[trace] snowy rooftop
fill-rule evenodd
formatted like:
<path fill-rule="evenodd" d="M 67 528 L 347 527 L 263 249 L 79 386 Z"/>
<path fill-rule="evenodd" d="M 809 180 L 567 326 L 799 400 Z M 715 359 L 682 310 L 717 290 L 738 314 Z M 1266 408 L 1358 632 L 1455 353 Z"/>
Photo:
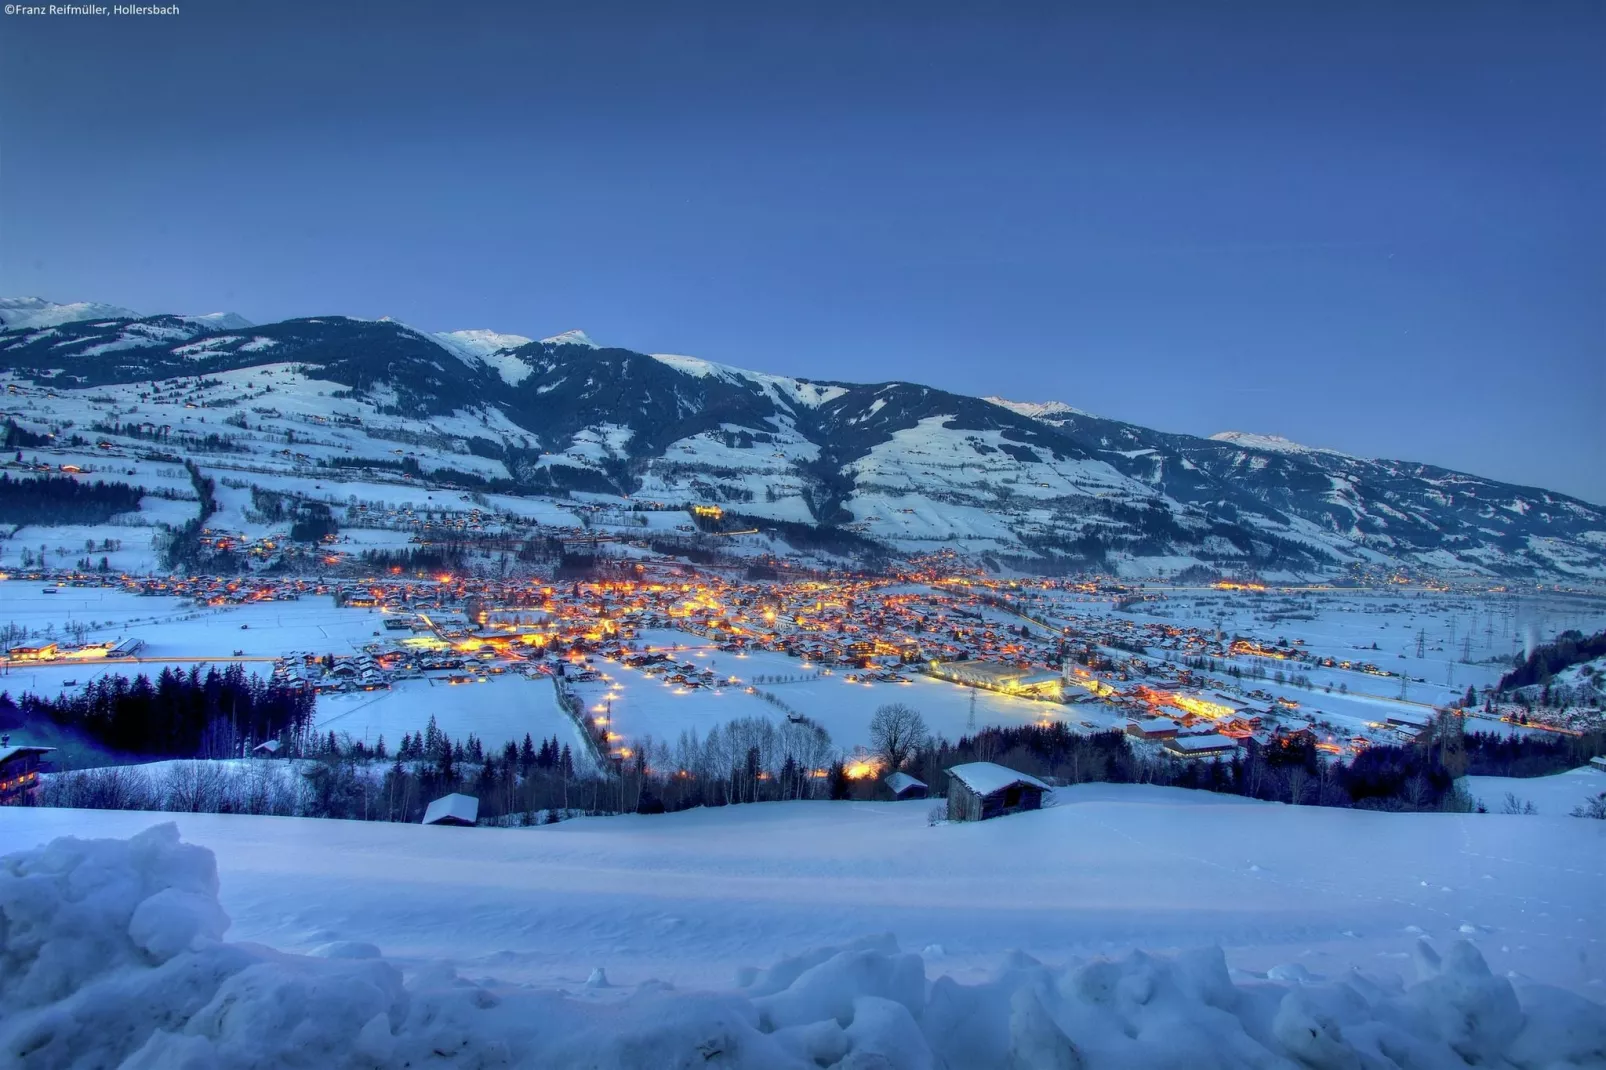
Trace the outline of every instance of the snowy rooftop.
<path fill-rule="evenodd" d="M 479 804 L 477 798 L 459 793 L 452 793 L 432 801 L 427 808 L 422 824 L 434 824 L 447 820 L 459 821 L 469 824 L 476 823 Z"/>
<path fill-rule="evenodd" d="M 1018 783 L 1025 783 L 1048 791 L 1050 786 L 1038 779 L 992 762 L 975 762 L 952 767 L 947 772 L 973 791 L 981 795 L 988 795 Z"/>
<path fill-rule="evenodd" d="M 898 771 L 885 778 L 884 782 L 895 794 L 900 793 L 912 787 L 924 788 L 928 786 L 922 781 L 908 774 Z"/>
<path fill-rule="evenodd" d="M 43 754 L 54 750 L 54 748 L 47 747 L 20 745 L 0 746 L 0 764 L 18 755 L 33 754 Z"/>
<path fill-rule="evenodd" d="M 1216 732 L 1202 735 L 1182 736 L 1168 742 L 1173 749 L 1185 752 L 1206 751 L 1224 749 L 1236 746 L 1236 742 L 1232 739 Z"/>

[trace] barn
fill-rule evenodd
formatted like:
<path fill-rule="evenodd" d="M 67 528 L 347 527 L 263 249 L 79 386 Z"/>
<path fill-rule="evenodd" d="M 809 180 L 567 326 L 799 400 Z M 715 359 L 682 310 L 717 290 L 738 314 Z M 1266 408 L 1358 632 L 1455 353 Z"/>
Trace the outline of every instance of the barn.
<path fill-rule="evenodd" d="M 472 826 L 476 824 L 479 804 L 476 797 L 458 793 L 452 793 L 432 801 L 428 806 L 422 822 L 425 825 L 441 825 Z"/>
<path fill-rule="evenodd" d="M 901 771 L 884 778 L 883 782 L 897 800 L 914 800 L 925 799 L 928 794 L 928 786 L 922 781 Z"/>
<path fill-rule="evenodd" d="M 1041 809 L 1043 794 L 1050 786 L 1033 777 L 991 762 L 974 762 L 953 767 L 946 771 L 949 778 L 947 812 L 949 821 L 979 821 L 1022 811 Z"/>

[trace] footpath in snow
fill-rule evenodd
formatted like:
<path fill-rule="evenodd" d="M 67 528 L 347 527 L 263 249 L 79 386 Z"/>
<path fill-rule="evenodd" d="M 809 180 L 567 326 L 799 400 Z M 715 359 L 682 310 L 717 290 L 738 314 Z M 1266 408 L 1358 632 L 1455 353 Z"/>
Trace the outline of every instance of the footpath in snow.
<path fill-rule="evenodd" d="M 7 809 L 0 818 L 0 1065 L 168 1067 L 304 1066 L 887 1067 L 1577 1067 L 1606 1065 L 1599 894 L 1606 877 L 1599 824 L 1569 818 L 1374 814 L 1259 804 L 1169 789 L 1099 786 L 1059 792 L 1053 809 L 976 825 L 926 825 L 925 805 L 769 804 L 655 817 L 584 820 L 529 831 L 454 829 L 291 819 Z"/>

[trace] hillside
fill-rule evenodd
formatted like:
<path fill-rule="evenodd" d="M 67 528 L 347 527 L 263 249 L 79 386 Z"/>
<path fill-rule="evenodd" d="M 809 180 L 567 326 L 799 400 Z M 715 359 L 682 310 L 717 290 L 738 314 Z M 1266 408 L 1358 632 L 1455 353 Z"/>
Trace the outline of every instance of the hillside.
<path fill-rule="evenodd" d="M 414 486 L 463 486 L 524 496 L 587 493 L 642 502 L 717 504 L 755 524 L 826 526 L 903 554 L 949 549 L 992 565 L 1054 571 L 1093 567 L 1146 576 L 1200 565 L 1222 572 L 1310 576 L 1397 570 L 1465 576 L 1606 580 L 1606 511 L 1577 499 L 1406 461 L 1364 459 L 1235 431 L 1209 438 L 1166 433 L 1091 415 L 1061 403 L 1030 404 L 968 397 L 917 384 L 824 382 L 753 372 L 690 357 L 646 354 L 598 345 L 578 331 L 539 341 L 483 330 L 428 334 L 393 321 L 326 316 L 255 325 L 233 315 L 136 317 L 102 305 L 54 306 L 34 298 L 1 301 L 0 372 L 8 382 L 8 415 L 23 433 L 128 455 L 167 443 L 208 467 L 232 467 L 316 482 L 333 457 L 399 484 L 404 463 Z"/>
<path fill-rule="evenodd" d="M 1598 1003 L 1595 915 L 1594 823 L 1563 817 L 1369 813 L 1255 803 L 1165 788 L 1090 786 L 1060 792 L 1052 809 L 980 824 L 927 826 L 926 804 L 795 803 L 732 807 L 651 818 L 584 819 L 528 830 L 464 829 L 227 816 L 0 809 L 0 954 L 0 1052 L 32 1051 L 21 1066 L 65 1066 L 71 1057 L 125 1067 L 258 1065 L 288 1050 L 342 1068 L 452 1059 L 466 1065 L 670 1067 L 1081 1067 L 1449 1065 L 1586 1066 L 1606 1053 L 1606 1017 Z M 63 835 L 131 836 L 171 816 L 178 826 L 124 841 L 41 844 Z"/>

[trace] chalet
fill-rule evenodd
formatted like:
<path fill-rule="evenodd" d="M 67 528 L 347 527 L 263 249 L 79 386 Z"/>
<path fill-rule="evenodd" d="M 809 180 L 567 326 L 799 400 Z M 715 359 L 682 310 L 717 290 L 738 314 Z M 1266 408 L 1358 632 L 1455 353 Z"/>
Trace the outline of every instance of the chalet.
<path fill-rule="evenodd" d="M 1598 756 L 1590 759 L 1589 766 L 1594 769 L 1601 772 L 1606 773 L 1606 756 Z"/>
<path fill-rule="evenodd" d="M 883 783 L 898 801 L 925 799 L 928 795 L 928 786 L 922 781 L 901 771 L 884 778 Z"/>
<path fill-rule="evenodd" d="M 1236 740 L 1218 733 L 1180 736 L 1165 741 L 1165 749 L 1177 757 L 1190 758 L 1204 758 L 1229 755 L 1235 751 L 1238 745 Z"/>
<path fill-rule="evenodd" d="M 31 805 L 39 787 L 39 770 L 44 755 L 52 752 L 54 748 L 11 744 L 9 735 L 0 736 L 0 805 Z"/>
<path fill-rule="evenodd" d="M 251 752 L 253 756 L 263 758 L 271 758 L 277 756 L 281 743 L 276 739 L 271 739 L 255 745 Z"/>
<path fill-rule="evenodd" d="M 459 793 L 452 793 L 432 801 L 427 808 L 421 824 L 434 825 L 471 826 L 476 825 L 479 805 L 477 798 Z"/>
<path fill-rule="evenodd" d="M 55 659 L 59 651 L 58 643 L 49 642 L 41 644 L 13 646 L 7 652 L 8 658 L 13 661 L 47 661 Z"/>
<path fill-rule="evenodd" d="M 949 821 L 978 821 L 1023 811 L 1041 809 L 1043 793 L 1050 787 L 1041 780 L 990 762 L 974 762 L 953 767 L 946 771 L 949 778 L 947 812 Z"/>

